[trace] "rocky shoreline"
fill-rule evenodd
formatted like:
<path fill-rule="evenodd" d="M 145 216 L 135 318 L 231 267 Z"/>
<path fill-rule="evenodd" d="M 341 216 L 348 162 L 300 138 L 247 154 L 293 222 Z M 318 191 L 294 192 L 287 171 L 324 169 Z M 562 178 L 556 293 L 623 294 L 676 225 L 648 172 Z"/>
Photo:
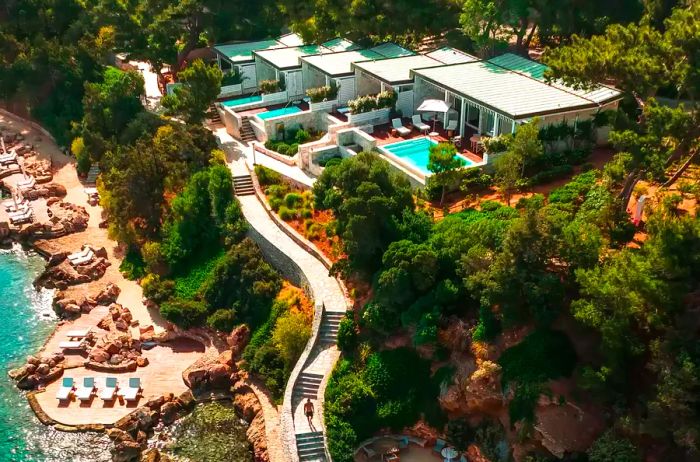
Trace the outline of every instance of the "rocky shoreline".
<path fill-rule="evenodd" d="M 237 362 L 250 336 L 247 329 L 236 329 L 227 339 L 208 329 L 181 330 L 168 323 L 163 332 L 157 332 L 153 325 L 141 325 L 129 308 L 116 302 L 122 291 L 117 283 L 101 281 L 113 263 L 106 247 L 93 246 L 94 258 L 84 265 L 71 264 L 67 256 L 77 251 L 74 238 L 68 241 L 60 239 L 77 233 L 89 244 L 97 229 L 105 235 L 104 222 L 90 228 L 90 214 L 85 207 L 65 201 L 73 188 L 73 197 L 83 192 L 76 190 L 81 184 L 71 186 L 53 182 L 52 161 L 39 160 L 39 153 L 33 153 L 37 161 L 24 165 L 40 184 L 25 196 L 36 210 L 45 205 L 40 215 L 49 219 L 16 228 L 11 226 L 0 217 L 0 245 L 9 246 L 18 243 L 35 251 L 47 260 L 46 270 L 35 280 L 35 286 L 56 289 L 52 306 L 61 319 L 44 344 L 43 351 L 64 324 L 90 314 L 96 307 L 107 307 L 107 313 L 95 326 L 85 340 L 87 357 L 70 358 L 62 353 L 46 353 L 28 356 L 25 365 L 8 372 L 19 388 L 29 391 L 27 397 L 31 408 L 42 423 L 67 432 L 105 432 L 113 442 L 112 458 L 118 462 L 145 460 L 153 462 L 170 460 L 156 448 L 148 448 L 148 439 L 155 429 L 172 423 L 191 412 L 197 403 L 216 398 L 231 399 L 237 412 L 249 424 L 247 435 L 256 462 L 269 462 L 264 417 L 258 397 L 247 382 L 248 378 Z M 39 398 L 47 385 L 59 380 L 65 371 L 77 367 L 114 373 L 129 372 L 150 366 L 143 354 L 144 344 L 155 345 L 163 344 L 178 338 L 190 338 L 212 346 L 211 350 L 220 354 L 207 354 L 182 372 L 182 378 L 190 390 L 180 394 L 166 393 L 145 402 L 113 424 L 83 424 L 69 425 L 56 421 L 43 410 Z M 69 160 L 64 159 L 65 165 L 77 177 Z M 136 339 L 131 334 L 136 328 L 139 334 Z M 12 188 L 0 181 L 5 189 Z"/>

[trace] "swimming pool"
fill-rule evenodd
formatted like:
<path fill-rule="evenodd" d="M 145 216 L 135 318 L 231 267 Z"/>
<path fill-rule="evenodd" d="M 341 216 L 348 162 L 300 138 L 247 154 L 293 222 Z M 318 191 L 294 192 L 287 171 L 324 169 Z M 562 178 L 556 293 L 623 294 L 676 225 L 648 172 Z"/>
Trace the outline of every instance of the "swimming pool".
<path fill-rule="evenodd" d="M 416 168 L 425 175 L 430 175 L 431 173 L 428 169 L 430 147 L 439 144 L 427 137 L 422 137 L 381 146 L 385 150 Z M 474 165 L 474 162 L 458 154 L 458 155 L 464 162 L 464 166 L 468 167 Z"/>
<path fill-rule="evenodd" d="M 252 103 L 261 102 L 263 97 L 260 95 L 255 95 L 251 96 L 240 98 L 228 100 L 221 102 L 222 105 L 228 107 L 234 107 Z"/>
<path fill-rule="evenodd" d="M 256 114 L 259 119 L 265 120 L 271 118 L 302 112 L 302 109 L 297 106 L 290 106 L 286 107 L 277 109 Z"/>

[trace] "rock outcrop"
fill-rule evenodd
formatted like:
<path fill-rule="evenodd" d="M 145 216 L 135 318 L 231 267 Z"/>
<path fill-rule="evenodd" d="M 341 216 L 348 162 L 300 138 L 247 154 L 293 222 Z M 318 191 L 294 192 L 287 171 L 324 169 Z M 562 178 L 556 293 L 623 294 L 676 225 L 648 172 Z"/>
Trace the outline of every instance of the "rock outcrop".
<path fill-rule="evenodd" d="M 96 305 L 103 305 L 107 306 L 115 302 L 120 292 L 119 286 L 109 283 L 93 295 L 84 296 L 78 299 L 69 297 L 65 292 L 60 290 L 55 294 L 53 304 L 54 309 L 59 316 L 71 318 L 83 313 L 89 313 Z"/>
<path fill-rule="evenodd" d="M 40 358 L 32 355 L 28 356 L 25 364 L 18 368 L 11 370 L 8 374 L 10 378 L 16 381 L 18 388 L 25 390 L 33 390 L 53 381 L 63 373 L 63 366 L 64 356 L 61 352 L 52 355 Z"/>
<path fill-rule="evenodd" d="M 49 288 L 56 288 L 63 290 L 72 285 L 81 284 L 100 279 L 105 273 L 107 269 L 111 264 L 106 258 L 95 258 L 93 261 L 83 265 L 75 266 L 70 263 L 68 259 L 64 257 L 63 261 L 55 262 L 60 257 L 55 257 L 49 260 L 49 265 L 45 270 L 35 281 L 34 285 Z"/>

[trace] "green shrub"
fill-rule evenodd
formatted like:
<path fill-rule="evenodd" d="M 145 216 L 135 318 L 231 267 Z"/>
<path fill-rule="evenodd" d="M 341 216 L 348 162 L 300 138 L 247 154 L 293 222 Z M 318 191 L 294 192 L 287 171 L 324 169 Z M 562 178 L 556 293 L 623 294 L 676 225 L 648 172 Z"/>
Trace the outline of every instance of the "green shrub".
<path fill-rule="evenodd" d="M 149 241 L 142 246 L 141 251 L 142 258 L 149 272 L 153 273 L 157 273 L 164 268 L 167 264 L 162 253 L 161 242 Z"/>
<path fill-rule="evenodd" d="M 263 80 L 259 82 L 259 89 L 262 94 L 266 94 L 275 93 L 281 90 L 282 86 L 280 80 Z"/>
<path fill-rule="evenodd" d="M 278 211 L 278 213 L 281 219 L 285 221 L 288 221 L 293 219 L 296 218 L 296 211 L 285 206 L 281 206 Z"/>
<path fill-rule="evenodd" d="M 171 298 L 175 292 L 175 283 L 171 280 L 163 279 L 159 276 L 155 274 L 147 274 L 141 281 L 141 285 L 144 297 L 158 304 L 161 304 Z"/>
<path fill-rule="evenodd" d="M 266 189 L 265 192 L 268 196 L 282 200 L 289 191 L 289 187 L 284 184 L 273 184 Z"/>
<path fill-rule="evenodd" d="M 612 429 L 610 429 L 597 439 L 587 452 L 588 456 L 590 462 L 638 462 L 642 460 L 639 451 L 634 444 L 625 438 L 617 437 Z"/>
<path fill-rule="evenodd" d="M 174 277 L 175 285 L 175 292 L 178 297 L 184 299 L 194 299 L 198 293 L 202 285 L 209 277 L 211 273 L 220 260 L 225 257 L 224 249 L 219 248 L 214 255 L 209 255 L 205 252 L 199 255 L 197 259 L 189 262 L 189 264 L 181 269 Z"/>
<path fill-rule="evenodd" d="M 272 210 L 276 212 L 282 207 L 284 203 L 283 199 L 281 199 L 277 197 L 272 197 L 268 199 L 268 202 Z"/>
<path fill-rule="evenodd" d="M 126 254 L 124 259 L 121 263 L 119 268 L 121 273 L 129 280 L 137 280 L 145 276 L 146 272 L 146 265 L 139 250 L 134 247 L 130 247 Z"/>
<path fill-rule="evenodd" d="M 302 209 L 300 213 L 301 218 L 308 219 L 312 218 L 313 216 L 313 210 L 305 207 L 305 208 Z"/>
<path fill-rule="evenodd" d="M 296 133 L 294 137 L 294 141 L 297 145 L 305 143 L 311 139 L 311 135 L 305 130 L 301 129 L 296 132 Z"/>
<path fill-rule="evenodd" d="M 306 94 L 310 99 L 312 103 L 317 103 L 325 101 L 330 101 L 334 100 L 337 96 L 338 88 L 336 85 L 328 85 L 315 88 L 311 88 L 306 90 Z"/>
<path fill-rule="evenodd" d="M 227 309 L 223 308 L 216 311 L 207 318 L 207 325 L 212 328 L 219 331 L 226 332 L 231 332 L 235 324 L 236 315 L 235 310 L 231 309 Z"/>
<path fill-rule="evenodd" d="M 161 315 L 167 320 L 175 324 L 180 327 L 185 329 L 201 325 L 206 318 L 207 312 L 206 304 L 200 301 L 177 299 L 172 299 L 160 305 Z"/>
<path fill-rule="evenodd" d="M 282 179 L 281 174 L 273 170 L 268 168 L 261 165 L 256 165 L 254 168 L 255 175 L 257 176 L 258 180 L 262 186 L 268 186 L 281 183 Z"/>
<path fill-rule="evenodd" d="M 242 83 L 243 79 L 238 69 L 239 68 L 235 68 L 228 72 L 224 73 L 222 78 L 221 85 L 222 86 L 238 85 Z"/>
<path fill-rule="evenodd" d="M 348 354 L 356 349 L 358 342 L 358 326 L 354 319 L 354 314 L 352 311 L 348 311 L 339 324 L 337 341 L 340 349 L 343 353 Z"/>
<path fill-rule="evenodd" d="M 302 204 L 303 200 L 301 195 L 293 192 L 294 193 L 289 193 L 285 196 L 284 201 L 286 206 L 291 209 L 295 208 Z"/>
<path fill-rule="evenodd" d="M 468 447 L 472 442 L 475 434 L 475 430 L 471 426 L 465 417 L 461 417 L 449 421 L 447 427 L 447 433 L 448 441 L 459 451 L 466 451 Z"/>

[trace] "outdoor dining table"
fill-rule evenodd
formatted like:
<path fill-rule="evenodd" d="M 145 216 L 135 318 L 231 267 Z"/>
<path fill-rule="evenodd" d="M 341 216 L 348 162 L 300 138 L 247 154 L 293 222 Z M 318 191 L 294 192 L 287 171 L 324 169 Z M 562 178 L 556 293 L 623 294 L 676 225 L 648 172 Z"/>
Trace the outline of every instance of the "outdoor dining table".
<path fill-rule="evenodd" d="M 446 460 L 450 460 L 454 459 L 458 456 L 458 452 L 457 451 L 454 447 L 449 446 L 447 447 L 446 447 L 441 450 L 441 454 Z"/>

